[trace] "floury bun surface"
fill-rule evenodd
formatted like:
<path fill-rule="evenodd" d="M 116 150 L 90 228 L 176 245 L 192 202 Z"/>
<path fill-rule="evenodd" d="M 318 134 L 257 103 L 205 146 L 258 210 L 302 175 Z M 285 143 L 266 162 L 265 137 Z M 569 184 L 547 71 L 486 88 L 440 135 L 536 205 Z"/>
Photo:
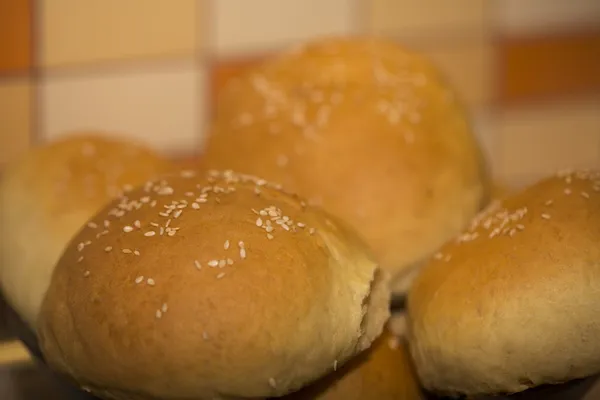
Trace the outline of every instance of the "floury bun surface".
<path fill-rule="evenodd" d="M 104 134 L 91 132 L 75 132 L 63 138 L 35 148 L 4 168 L 0 177 L 0 286 L 7 301 L 31 329 L 35 330 L 38 313 L 54 267 L 66 245 L 86 221 L 108 202 L 128 187 L 138 185 L 155 176 L 168 171 L 171 167 L 170 163 L 158 154 L 137 143 L 107 138 Z"/>
<path fill-rule="evenodd" d="M 419 376 L 425 387 L 436 392 L 453 395 L 476 395 L 518 392 L 545 384 L 556 384 L 600 373 L 600 171 L 567 171 L 542 180 L 520 192 L 512 193 L 492 205 L 474 221 L 470 228 L 443 247 L 414 282 L 408 297 L 408 335 L 411 353 Z"/>
<path fill-rule="evenodd" d="M 72 241 L 57 266 L 39 318 L 40 345 L 49 364 L 100 397 L 111 399 L 231 399 L 279 396 L 298 389 L 332 371 L 369 346 L 380 335 L 389 316 L 389 287 L 368 249 L 354 233 L 326 213 L 306 205 L 300 199 L 263 180 L 227 171 L 202 174 L 185 171 L 157 181 L 149 182 L 115 201 L 95 216 Z"/>
<path fill-rule="evenodd" d="M 388 40 L 371 38 L 326 38 L 316 40 L 277 55 L 229 83 L 218 97 L 216 123 L 208 136 L 203 162 L 210 168 L 229 168 L 254 174 L 281 184 L 327 210 L 353 226 L 371 248 L 382 267 L 399 277 L 428 257 L 447 240 L 462 230 L 473 216 L 486 205 L 490 194 L 490 179 L 484 157 L 460 101 L 437 68 L 422 56 Z"/>

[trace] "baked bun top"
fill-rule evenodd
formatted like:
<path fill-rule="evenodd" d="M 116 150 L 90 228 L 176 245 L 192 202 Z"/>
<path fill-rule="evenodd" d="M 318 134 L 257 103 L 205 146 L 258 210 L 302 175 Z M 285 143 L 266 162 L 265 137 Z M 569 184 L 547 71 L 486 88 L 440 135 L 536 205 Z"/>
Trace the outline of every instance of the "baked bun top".
<path fill-rule="evenodd" d="M 204 159 L 207 166 L 213 168 L 231 168 L 265 177 L 307 197 L 312 204 L 320 205 L 354 227 L 373 250 L 381 266 L 394 273 L 404 270 L 432 253 L 448 239 L 461 230 L 482 207 L 488 196 L 488 173 L 481 150 L 473 135 L 463 107 L 436 68 L 421 56 L 384 39 L 331 38 L 315 41 L 272 58 L 227 85 L 219 97 L 215 124 L 208 138 Z"/>
<path fill-rule="evenodd" d="M 369 399 L 392 400 L 422 400 L 424 397 L 419 387 L 404 340 L 394 335 L 387 328 L 382 335 L 373 343 L 372 347 L 359 355 L 335 372 L 327 376 L 315 384 L 285 398 L 285 400 L 360 400 Z"/>
<path fill-rule="evenodd" d="M 474 395 L 517 392 L 543 384 L 555 384 L 600 373 L 600 312 L 600 171 L 569 171 L 547 178 L 496 203 L 474 220 L 470 228 L 454 240 L 446 244 L 415 280 L 408 297 L 408 332 L 411 351 L 419 375 L 425 387 L 441 393 Z"/>
<path fill-rule="evenodd" d="M 53 269 L 67 243 L 87 220 L 110 200 L 124 191 L 170 169 L 170 164 L 158 154 L 140 144 L 107 138 L 99 133 L 73 133 L 59 140 L 32 149 L 21 158 L 5 167 L 0 178 L 0 285 L 8 302 L 34 331 L 35 323 Z"/>
<path fill-rule="evenodd" d="M 228 171 L 184 172 L 147 183 L 110 204 L 95 216 L 70 244 L 56 268 L 39 320 L 41 348 L 49 364 L 101 397 L 137 399 L 231 399 L 281 396 L 312 382 L 365 349 L 379 336 L 389 315 L 389 288 L 370 252 L 354 232 L 319 209 L 308 207 L 302 200 L 261 179 Z"/>

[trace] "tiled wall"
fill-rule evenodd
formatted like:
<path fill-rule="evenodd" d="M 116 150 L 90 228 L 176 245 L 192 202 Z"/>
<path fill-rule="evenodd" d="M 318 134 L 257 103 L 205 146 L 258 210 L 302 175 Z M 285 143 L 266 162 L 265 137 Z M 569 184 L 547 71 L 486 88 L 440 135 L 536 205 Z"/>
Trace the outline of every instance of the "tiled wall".
<path fill-rule="evenodd" d="M 168 154 L 181 155 L 202 149 L 203 135 L 210 118 L 214 96 L 228 79 L 269 54 L 291 44 L 321 35 L 373 33 L 392 37 L 428 55 L 444 70 L 468 105 L 498 174 L 516 183 L 565 165 L 600 165 L 600 9 L 598 0 L 497 0 L 493 1 L 463 0 L 261 0 L 0 0 L 0 164 L 7 162 L 32 145 L 51 140 L 72 130 L 93 129 L 142 140 Z"/>

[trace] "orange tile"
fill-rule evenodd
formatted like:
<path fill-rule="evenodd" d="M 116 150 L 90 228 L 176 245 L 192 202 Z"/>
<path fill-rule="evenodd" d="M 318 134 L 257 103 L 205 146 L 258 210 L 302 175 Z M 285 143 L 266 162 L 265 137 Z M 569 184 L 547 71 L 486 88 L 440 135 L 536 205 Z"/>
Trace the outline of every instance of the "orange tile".
<path fill-rule="evenodd" d="M 210 104 L 214 104 L 220 91 L 231 79 L 236 77 L 262 62 L 268 56 L 264 55 L 247 58 L 217 61 L 212 67 L 210 81 L 211 88 L 210 95 Z"/>
<path fill-rule="evenodd" d="M 10 162 L 28 149 L 31 142 L 31 119 L 32 107 L 31 84 L 26 80 L 11 80 L 0 81 L 0 166 L 6 162 Z"/>
<path fill-rule="evenodd" d="M 31 64 L 31 48 L 32 44 L 31 35 L 31 15 L 30 8 L 32 3 L 28 0 L 0 0 L 0 73 L 5 72 L 13 72 L 27 70 Z"/>
<path fill-rule="evenodd" d="M 498 43 L 499 55 L 499 101 L 503 104 L 508 104 L 531 100 L 563 97 L 600 92 L 600 30 L 586 32 L 557 34 L 552 36 L 530 37 L 513 37 L 502 40 Z"/>

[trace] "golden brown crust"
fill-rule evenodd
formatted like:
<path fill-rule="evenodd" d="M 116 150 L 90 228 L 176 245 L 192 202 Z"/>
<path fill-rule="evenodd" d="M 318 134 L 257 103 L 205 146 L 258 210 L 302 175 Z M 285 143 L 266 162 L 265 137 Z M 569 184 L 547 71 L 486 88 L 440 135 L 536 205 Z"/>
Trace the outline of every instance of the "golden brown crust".
<path fill-rule="evenodd" d="M 333 368 L 336 361 L 341 365 L 380 335 L 388 315 L 389 288 L 382 286 L 376 265 L 365 245 L 349 230 L 321 211 L 304 205 L 303 201 L 260 179 L 228 172 L 209 172 L 204 176 L 186 170 L 157 182 L 150 182 L 115 202 L 94 217 L 69 246 L 56 269 L 40 319 L 40 345 L 50 364 L 98 393 L 146 399 L 214 399 L 254 398 L 285 394 L 319 378 Z"/>
<path fill-rule="evenodd" d="M 107 202 L 128 187 L 139 184 L 156 175 L 168 171 L 171 167 L 167 161 L 152 151 L 138 144 L 109 138 L 99 133 L 75 133 L 46 145 L 34 148 L 21 159 L 7 166 L 0 179 L 0 278 L 4 295 L 29 326 L 35 329 L 35 323 L 43 295 L 48 285 L 53 268 L 65 246 L 85 222 Z"/>
<path fill-rule="evenodd" d="M 546 383 L 558 383 L 600 372 L 600 341 L 600 322 L 598 309 L 600 295 L 600 171 L 562 172 L 496 203 L 474 221 L 470 229 L 443 247 L 415 281 L 408 298 L 408 329 L 412 354 L 420 377 L 427 388 L 449 394 L 463 393 L 473 395 L 485 393 L 516 392 Z"/>
<path fill-rule="evenodd" d="M 272 59 L 230 84 L 219 99 L 216 122 L 207 143 L 204 161 L 210 168 L 232 168 L 265 177 L 307 197 L 312 203 L 321 205 L 352 225 L 373 249 L 382 266 L 393 272 L 399 272 L 430 254 L 447 239 L 459 231 L 487 200 L 487 173 L 482 153 L 472 134 L 463 109 L 435 68 L 425 59 L 390 42 L 378 39 L 327 39 L 310 43 Z"/>
<path fill-rule="evenodd" d="M 336 371 L 315 384 L 289 396 L 285 397 L 285 400 L 362 400 L 367 399 L 390 400 L 420 400 L 424 399 L 416 379 L 404 340 L 393 335 L 386 329 L 382 335 L 374 342 L 373 346 Z"/>

